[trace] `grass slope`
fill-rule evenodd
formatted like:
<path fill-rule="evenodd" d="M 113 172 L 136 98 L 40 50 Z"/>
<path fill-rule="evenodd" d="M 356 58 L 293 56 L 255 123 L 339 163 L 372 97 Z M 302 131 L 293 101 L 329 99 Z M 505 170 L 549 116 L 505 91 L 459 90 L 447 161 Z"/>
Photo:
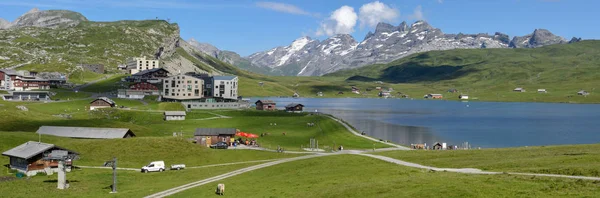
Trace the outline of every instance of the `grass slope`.
<path fill-rule="evenodd" d="M 478 168 L 484 170 L 511 172 L 521 172 L 544 173 L 572 175 L 594 176 L 600 177 L 600 144 L 592 145 L 549 146 L 539 147 L 529 147 L 498 149 L 468 150 L 432 151 L 397 152 L 397 151 L 377 153 L 378 154 L 411 162 L 438 167 L 453 168 Z"/>
<path fill-rule="evenodd" d="M 600 95 L 594 93 L 595 87 L 600 81 L 600 41 L 589 40 L 567 45 L 553 45 L 532 49 L 461 49 L 420 53 L 385 64 L 379 64 L 362 67 L 357 69 L 341 71 L 327 75 L 346 78 L 350 82 L 368 82 L 381 81 L 401 85 L 396 90 L 418 97 L 428 93 L 445 93 L 448 88 L 456 88 L 461 92 L 480 99 L 489 101 L 568 102 L 588 103 L 593 102 L 600 102 Z M 576 96 L 576 92 L 582 89 L 592 93 L 589 97 Z M 525 87 L 529 93 L 514 93 L 510 91 L 517 87 Z M 548 90 L 548 94 L 539 94 L 535 91 L 542 88 Z M 403 84 L 417 85 L 404 87 Z M 455 94 L 447 98 L 456 98 Z"/>
<path fill-rule="evenodd" d="M 599 195 L 597 182 L 563 179 L 556 179 L 502 175 L 471 175 L 443 172 L 428 172 L 423 170 L 405 167 L 361 156 L 351 155 L 336 155 L 286 163 L 254 171 L 213 183 L 208 184 L 179 193 L 173 196 L 180 197 L 207 197 L 214 196 L 214 189 L 217 183 L 225 183 L 227 196 L 242 194 L 246 197 L 438 197 L 442 195 L 446 197 L 594 197 Z"/>
<path fill-rule="evenodd" d="M 41 137 L 43 142 L 55 144 L 65 148 L 71 149 L 80 153 L 80 159 L 76 161 L 76 165 L 101 166 L 103 162 L 111 159 L 117 156 L 119 167 L 134 168 L 139 168 L 152 161 L 160 160 L 164 160 L 167 165 L 179 163 L 183 163 L 189 166 L 196 166 L 234 162 L 270 159 L 299 156 L 294 154 L 246 150 L 217 150 L 200 146 L 182 138 L 168 137 L 140 137 L 128 139 L 111 139 L 105 140 L 79 139 L 65 138 L 45 135 Z M 0 132 L 0 150 L 3 152 L 28 141 L 38 141 L 38 135 L 34 133 L 24 132 Z M 8 157 L 1 157 L 1 164 L 8 164 Z"/>
<path fill-rule="evenodd" d="M 0 182 L 0 189 L 3 197 L 30 197 L 33 195 L 42 195 L 46 197 L 109 197 L 143 197 L 157 192 L 221 174 L 238 169 L 253 165 L 252 163 L 245 164 L 206 168 L 194 169 L 189 169 L 178 171 L 168 171 L 160 173 L 152 173 L 144 174 L 139 172 L 129 171 L 117 171 L 117 194 L 110 194 L 112 181 L 112 170 L 106 169 L 77 169 L 67 174 L 67 178 L 69 181 L 70 188 L 66 190 L 58 190 L 56 182 L 57 178 L 56 174 L 49 176 L 36 176 L 29 179 L 21 179 L 3 182 Z"/>
<path fill-rule="evenodd" d="M 58 29 L 32 27 L 12 29 L 0 31 L 0 50 L 0 55 L 10 59 L 0 62 L 0 68 L 7 67 L 30 61 L 33 62 L 19 69 L 31 70 L 40 72 L 51 71 L 65 72 L 69 73 L 78 63 L 99 64 L 104 64 L 107 71 L 112 72 L 116 71 L 116 65 L 123 62 L 126 58 L 144 55 L 151 57 L 162 44 L 165 37 L 179 37 L 179 28 L 177 24 L 171 24 L 162 20 L 146 20 L 142 21 L 92 22 L 88 21 L 81 22 L 78 26 L 71 28 L 56 28 Z M 74 76 L 79 78 L 79 74 Z"/>
<path fill-rule="evenodd" d="M 209 111 L 195 111 L 187 112 L 186 121 L 163 121 L 163 110 L 181 110 L 182 106 L 178 103 L 162 103 L 146 101 L 147 105 L 137 100 L 114 99 L 117 105 L 131 108 L 131 110 L 123 110 L 115 109 L 95 111 L 87 111 L 90 100 L 77 100 L 47 103 L 17 103 L 0 101 L 4 105 L 0 112 L 0 116 L 7 119 L 0 119 L 0 131 L 21 131 L 34 132 L 41 126 L 71 126 L 129 128 L 139 137 L 145 137 L 172 136 L 172 132 L 183 132 L 186 137 L 192 137 L 196 128 L 204 127 L 211 128 L 236 128 L 242 131 L 258 134 L 265 133 L 271 134 L 257 140 L 263 147 L 275 149 L 278 144 L 288 150 L 299 150 L 309 144 L 310 138 L 316 138 L 319 142 L 321 148 L 330 149 L 342 144 L 346 149 L 365 149 L 380 148 L 389 146 L 358 137 L 348 132 L 341 124 L 322 116 L 303 114 L 297 114 L 281 112 L 266 112 L 250 110 L 244 111 L 233 110 Z M 17 104 L 28 107 L 29 111 L 21 111 L 16 108 Z M 309 122 L 317 123 L 317 127 L 306 127 Z M 231 118 L 220 118 L 222 114 Z M 70 115 L 69 119 L 63 115 Z M 276 127 L 270 123 L 277 123 Z M 286 135 L 282 135 L 285 131 Z"/>

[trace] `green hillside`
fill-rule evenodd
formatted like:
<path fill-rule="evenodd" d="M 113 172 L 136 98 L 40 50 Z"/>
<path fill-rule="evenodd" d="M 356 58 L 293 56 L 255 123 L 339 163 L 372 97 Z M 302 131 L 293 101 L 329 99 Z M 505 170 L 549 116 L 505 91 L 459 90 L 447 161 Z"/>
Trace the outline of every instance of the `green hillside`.
<path fill-rule="evenodd" d="M 52 71 L 65 72 L 69 73 L 79 63 L 96 64 L 104 64 L 109 73 L 116 71 L 116 66 L 123 63 L 127 57 L 142 56 L 153 57 L 159 48 L 163 46 L 164 38 L 172 37 L 179 38 L 179 28 L 177 24 L 171 24 L 161 20 L 148 20 L 146 21 L 86 22 L 81 22 L 78 26 L 70 28 L 60 28 L 54 29 L 48 28 L 28 27 L 4 30 L 0 31 L 0 55 L 6 58 L 0 59 L 0 68 L 5 68 L 21 64 L 29 63 L 18 69 L 32 70 L 41 72 Z"/>
<path fill-rule="evenodd" d="M 416 97 L 432 92 L 438 92 L 442 93 L 451 88 L 456 88 L 460 92 L 472 95 L 482 100 L 511 101 L 579 102 L 599 102 L 600 98 L 594 93 L 595 87 L 600 80 L 600 41 L 589 40 L 567 45 L 554 45 L 531 49 L 461 49 L 420 53 L 385 64 L 379 64 L 362 67 L 357 69 L 341 71 L 326 75 L 332 77 L 342 77 L 349 81 L 368 83 L 378 81 L 400 85 L 417 86 L 405 89 L 401 86 L 399 91 L 410 93 Z M 515 93 L 510 91 L 518 86 L 527 89 L 528 93 Z M 592 93 L 587 97 L 578 97 L 576 93 L 582 89 Z M 536 89 L 546 89 L 548 94 L 538 94 Z"/>

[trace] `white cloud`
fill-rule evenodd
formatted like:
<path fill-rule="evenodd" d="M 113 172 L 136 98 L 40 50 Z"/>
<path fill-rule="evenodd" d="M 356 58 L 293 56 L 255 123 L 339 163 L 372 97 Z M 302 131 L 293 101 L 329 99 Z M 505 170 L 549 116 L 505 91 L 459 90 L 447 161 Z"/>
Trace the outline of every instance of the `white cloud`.
<path fill-rule="evenodd" d="M 411 15 L 407 17 L 412 20 L 422 20 L 426 19 L 424 18 L 421 5 L 418 5 L 414 10 L 413 14 L 411 14 Z"/>
<path fill-rule="evenodd" d="M 354 32 L 354 26 L 356 25 L 358 16 L 352 7 L 345 5 L 336 10 L 332 13 L 330 17 L 321 22 L 320 26 L 316 33 L 317 36 L 325 35 L 330 36 L 337 34 L 349 34 Z"/>
<path fill-rule="evenodd" d="M 258 2 L 257 1 L 256 6 L 263 8 L 286 13 L 301 15 L 315 16 L 316 14 L 311 13 L 300 8 L 294 5 L 282 3 L 274 2 Z"/>
<path fill-rule="evenodd" d="M 378 1 L 373 1 L 375 2 L 368 3 L 361 6 L 359 10 L 359 19 L 361 28 L 366 26 L 369 27 L 374 27 L 380 22 L 393 22 L 399 17 L 400 13 L 397 9 L 392 8 Z"/>

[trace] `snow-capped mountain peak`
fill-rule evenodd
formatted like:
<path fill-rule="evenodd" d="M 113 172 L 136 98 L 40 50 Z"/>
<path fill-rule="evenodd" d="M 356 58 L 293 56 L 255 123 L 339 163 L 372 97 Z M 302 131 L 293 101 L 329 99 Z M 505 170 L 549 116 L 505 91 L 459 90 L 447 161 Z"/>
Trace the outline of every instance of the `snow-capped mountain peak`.
<path fill-rule="evenodd" d="M 460 48 L 508 48 L 510 43 L 512 47 L 534 47 L 558 43 L 567 43 L 562 37 L 555 36 L 547 30 L 539 29 L 532 34 L 522 37 L 516 37 L 511 42 L 507 34 L 496 32 L 493 36 L 486 33 L 474 34 L 445 34 L 439 29 L 433 27 L 425 21 L 420 20 L 408 25 L 405 21 L 396 26 L 385 23 L 378 23 L 374 31 L 367 34 L 359 44 L 351 35 L 345 34 L 335 35 L 320 42 L 306 37 L 299 38 L 293 41 L 291 45 L 284 47 L 279 47 L 263 52 L 255 53 L 247 58 L 254 64 L 265 67 L 278 68 L 284 68 L 282 73 L 290 75 L 297 75 L 308 76 L 321 75 L 341 69 L 358 67 L 369 64 L 380 63 L 386 63 L 416 53 L 434 50 L 444 50 Z"/>

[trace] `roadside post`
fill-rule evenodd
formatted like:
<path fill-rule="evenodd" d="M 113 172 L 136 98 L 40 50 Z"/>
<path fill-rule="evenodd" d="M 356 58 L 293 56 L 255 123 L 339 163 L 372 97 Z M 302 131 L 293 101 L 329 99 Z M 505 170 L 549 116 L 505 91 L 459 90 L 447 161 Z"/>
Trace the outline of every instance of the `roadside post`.
<path fill-rule="evenodd" d="M 106 161 L 104 164 L 105 167 L 112 167 L 113 171 L 113 178 L 112 191 L 109 193 L 117 193 L 117 187 L 116 189 L 117 179 L 116 174 L 117 162 L 117 158 L 115 157 L 112 158 L 114 159 L 110 161 Z"/>

